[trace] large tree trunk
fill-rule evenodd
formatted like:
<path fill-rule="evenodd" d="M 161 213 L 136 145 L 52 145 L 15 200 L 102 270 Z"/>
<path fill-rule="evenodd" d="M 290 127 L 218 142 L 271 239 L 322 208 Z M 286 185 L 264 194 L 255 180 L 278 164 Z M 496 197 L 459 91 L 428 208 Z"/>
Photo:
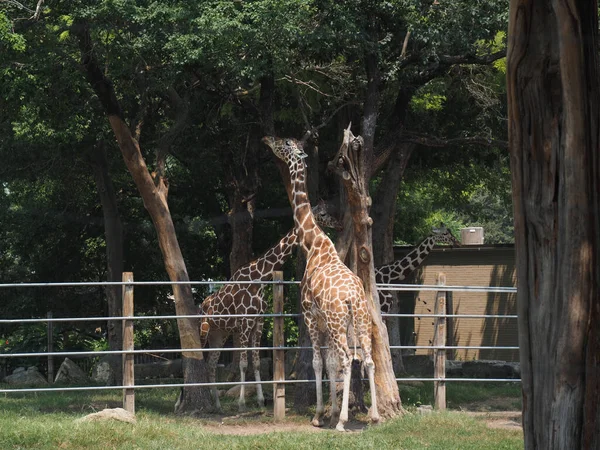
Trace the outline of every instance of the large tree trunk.
<path fill-rule="evenodd" d="M 125 122 L 112 84 L 104 75 L 95 58 L 87 23 L 78 23 L 73 26 L 73 33 L 78 37 L 82 58 L 82 66 L 90 84 L 103 106 L 127 167 L 141 195 L 144 205 L 154 224 L 167 273 L 171 281 L 190 281 L 178 242 L 174 226 L 167 202 L 168 187 L 165 178 L 158 174 L 154 178 L 149 172 L 141 152 L 138 142 Z M 184 382 L 189 383 L 207 382 L 208 378 L 207 368 L 203 361 L 202 352 L 186 352 L 185 349 L 200 348 L 199 324 L 197 319 L 177 319 L 182 349 Z M 207 409 L 211 406 L 209 390 L 196 387 L 189 387 L 184 389 L 182 397 L 178 403 L 177 413 Z M 194 304 L 191 288 L 189 284 L 173 284 L 176 315 L 197 315 L 197 309 Z"/>
<path fill-rule="evenodd" d="M 114 282 L 122 281 L 123 265 L 123 227 L 117 204 L 115 189 L 108 171 L 108 165 L 105 146 L 104 142 L 100 142 L 90 151 L 89 160 L 92 167 L 97 190 L 101 201 L 105 234 L 107 270 L 107 281 Z M 107 286 L 105 290 L 107 303 L 107 312 L 109 317 L 117 317 L 122 316 L 122 286 Z M 109 350 L 122 350 L 122 333 L 121 320 L 107 322 L 107 336 Z M 116 380 L 120 380 L 122 367 L 121 358 L 115 358 L 112 367 Z"/>
<path fill-rule="evenodd" d="M 349 129 L 344 132 L 344 141 L 338 153 L 331 164 L 334 169 L 341 177 L 344 183 L 353 220 L 354 244 L 356 251 L 357 274 L 363 282 L 373 325 L 372 336 L 372 356 L 376 367 L 375 374 L 379 412 L 383 417 L 391 417 L 404 412 L 402 406 L 398 388 L 395 378 L 392 362 L 387 331 L 381 319 L 378 295 L 375 282 L 374 263 L 372 255 L 372 220 L 369 216 L 371 200 L 368 194 L 368 179 L 365 172 L 366 166 L 363 153 L 363 141 L 361 137 L 355 138 Z"/>
<path fill-rule="evenodd" d="M 570 1 L 512 0 L 510 6 L 509 39 L 507 69 L 509 124 L 517 261 L 519 332 L 523 398 L 523 418 L 525 445 L 527 449 L 600 449 L 600 177 L 600 132 L 597 30 L 597 1 Z"/>
<path fill-rule="evenodd" d="M 416 145 L 411 143 L 402 143 L 391 157 L 388 163 L 381 182 L 376 191 L 372 209 L 373 227 L 373 251 L 375 266 L 386 264 L 394 260 L 394 253 L 393 249 L 394 235 L 393 236 L 397 194 L 405 170 L 411 155 Z M 400 329 L 401 320 L 397 317 L 388 317 L 386 321 L 391 346 L 401 346 Z M 396 374 L 405 373 L 401 350 L 392 350 L 393 367 Z M 398 313 L 400 309 L 396 291 L 391 291 L 393 298 L 392 307 L 389 313 Z"/>

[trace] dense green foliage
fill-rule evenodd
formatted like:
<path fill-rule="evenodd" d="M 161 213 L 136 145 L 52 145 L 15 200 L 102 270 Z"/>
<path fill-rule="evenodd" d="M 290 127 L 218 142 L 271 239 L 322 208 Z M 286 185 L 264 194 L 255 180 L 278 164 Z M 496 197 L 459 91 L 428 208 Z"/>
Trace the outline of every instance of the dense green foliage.
<path fill-rule="evenodd" d="M 325 0 L 154 1 L 88 0 L 45 3 L 38 19 L 14 2 L 0 2 L 0 184 L 0 282 L 88 280 L 104 280 L 106 271 L 104 224 L 89 155 L 99 144 L 107 147 L 109 168 L 125 230 L 125 269 L 133 271 L 137 280 L 166 280 L 153 225 L 127 172 L 106 117 L 80 67 L 81 53 L 74 27 L 88 23 L 95 53 L 114 87 L 125 118 L 139 132 L 140 145 L 150 170 L 155 170 L 155 155 L 168 143 L 169 204 L 191 279 L 223 279 L 227 274 L 231 236 L 227 220 L 231 185 L 256 169 L 255 255 L 269 247 L 292 226 L 291 213 L 277 169 L 265 149 L 255 151 L 265 123 L 261 83 L 273 78 L 272 113 L 277 134 L 301 137 L 307 127 L 320 126 L 320 197 L 333 198 L 337 195 L 338 181 L 323 169 L 339 145 L 342 127 L 360 118 L 367 94 L 366 59 L 375 54 L 382 80 L 376 143 L 400 125 L 392 120 L 397 93 L 410 87 L 413 97 L 404 123 L 405 135 L 456 140 L 444 146 L 418 145 L 408 165 L 399 195 L 394 240 L 414 244 L 442 219 L 456 230 L 465 225 L 483 225 L 489 243 L 512 242 L 507 151 L 492 140 L 505 141 L 504 60 L 482 63 L 477 58 L 503 50 L 508 1 L 462 0 L 435 3 L 424 0 L 355 0 L 344 2 Z M 58 316 L 104 315 L 106 306 L 102 288 L 2 289 L 1 317 L 43 316 L 50 309 Z M 136 288 L 136 312 L 148 314 L 173 312 L 168 287 Z M 472 145 L 459 140 L 477 135 L 492 144 Z M 14 327 L 2 327 L 0 337 L 16 332 Z M 405 55 L 402 50 L 407 30 L 411 32 Z M 373 187 L 382 181 L 381 172 L 372 178 Z M 178 98 L 186 114 L 173 104 L 173 97 Z M 200 287 L 196 294 L 199 303 L 206 291 Z M 285 276 L 295 274 L 290 264 Z M 450 57 L 465 57 L 452 64 Z"/>

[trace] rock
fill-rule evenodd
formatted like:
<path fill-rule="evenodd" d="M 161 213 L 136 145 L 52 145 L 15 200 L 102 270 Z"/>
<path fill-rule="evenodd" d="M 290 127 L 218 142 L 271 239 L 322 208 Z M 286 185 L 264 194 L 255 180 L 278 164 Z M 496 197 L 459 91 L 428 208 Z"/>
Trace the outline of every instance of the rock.
<path fill-rule="evenodd" d="M 299 354 L 298 350 L 286 350 L 285 355 L 285 369 L 286 379 L 296 379 L 295 368 L 297 359 Z"/>
<path fill-rule="evenodd" d="M 520 363 L 491 360 L 480 360 L 478 361 L 467 361 L 462 364 L 462 368 L 463 376 L 471 378 L 507 378 L 512 379 L 520 377 Z"/>
<path fill-rule="evenodd" d="M 418 377 L 433 377 L 433 361 L 429 355 L 410 355 L 408 356 L 404 356 L 404 363 L 405 369 L 408 375 Z"/>
<path fill-rule="evenodd" d="M 4 382 L 15 385 L 21 384 L 30 385 L 47 385 L 48 383 L 46 379 L 38 370 L 36 366 L 31 366 L 26 370 L 22 367 L 14 370 L 12 375 L 7 376 L 4 378 Z"/>
<path fill-rule="evenodd" d="M 227 390 L 225 394 L 224 394 L 226 397 L 239 398 L 240 394 L 241 385 L 237 385 Z M 245 388 L 245 393 L 246 399 L 252 396 L 256 395 L 256 385 L 246 385 Z"/>
<path fill-rule="evenodd" d="M 463 376 L 463 372 L 462 368 L 463 366 L 463 362 L 461 361 L 451 360 L 447 360 L 446 363 L 446 376 L 452 378 L 456 378 L 461 377 Z"/>
<path fill-rule="evenodd" d="M 272 374 L 272 358 L 267 357 L 265 358 L 261 358 L 260 363 L 260 372 L 261 380 L 271 380 L 273 379 Z"/>
<path fill-rule="evenodd" d="M 134 371 L 136 379 L 165 378 L 182 378 L 183 376 L 182 359 L 171 360 L 151 363 L 135 364 Z"/>
<path fill-rule="evenodd" d="M 422 405 L 417 408 L 417 412 L 422 415 L 432 414 L 433 412 L 433 407 L 430 405 Z"/>
<path fill-rule="evenodd" d="M 87 374 L 72 361 L 69 358 L 65 358 L 58 371 L 54 381 L 56 383 L 60 383 L 71 384 L 75 385 L 88 383 L 90 380 Z"/>
<path fill-rule="evenodd" d="M 414 387 L 418 388 L 423 387 L 425 386 L 424 382 L 420 381 L 405 380 L 398 382 L 398 385 L 401 385 Z"/>
<path fill-rule="evenodd" d="M 121 378 L 120 373 L 116 373 L 115 367 L 120 367 L 118 365 L 121 359 L 121 355 L 108 355 L 103 357 L 96 363 L 92 369 L 92 375 L 91 377 L 93 381 L 101 385 L 115 385 L 120 384 L 119 378 Z"/>
<path fill-rule="evenodd" d="M 90 414 L 82 418 L 76 419 L 76 423 L 97 421 L 114 420 L 135 424 L 136 420 L 135 416 L 131 413 L 127 411 L 122 408 L 115 408 L 113 409 L 105 409 L 99 412 Z"/>

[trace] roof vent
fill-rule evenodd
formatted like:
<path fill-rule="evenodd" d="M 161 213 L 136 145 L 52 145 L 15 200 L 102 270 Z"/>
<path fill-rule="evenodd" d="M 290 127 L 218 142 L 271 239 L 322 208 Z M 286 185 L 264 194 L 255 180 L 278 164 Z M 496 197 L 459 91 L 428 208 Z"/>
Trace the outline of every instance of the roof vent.
<path fill-rule="evenodd" d="M 484 245 L 484 231 L 483 227 L 469 227 L 461 229 L 461 241 L 462 245 Z"/>

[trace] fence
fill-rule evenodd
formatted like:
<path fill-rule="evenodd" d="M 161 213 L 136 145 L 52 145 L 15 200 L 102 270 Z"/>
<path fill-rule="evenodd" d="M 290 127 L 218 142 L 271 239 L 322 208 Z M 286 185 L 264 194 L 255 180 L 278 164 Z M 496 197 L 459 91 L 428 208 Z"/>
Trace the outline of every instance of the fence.
<path fill-rule="evenodd" d="M 51 338 L 48 342 L 48 352 L 0 354 L 0 359 L 47 356 L 49 377 L 54 365 L 53 358 L 61 356 L 69 357 L 98 355 L 121 354 L 123 359 L 123 378 L 121 386 L 52 387 L 34 388 L 0 389 L 0 393 L 102 390 L 123 390 L 123 408 L 131 412 L 135 411 L 135 389 L 150 388 L 195 386 L 206 387 L 221 387 L 241 384 L 236 382 L 152 384 L 135 385 L 134 374 L 134 359 L 136 355 L 152 353 L 172 354 L 181 353 L 182 349 L 135 350 L 133 342 L 133 324 L 136 320 L 193 318 L 198 319 L 198 315 L 133 316 L 133 290 L 135 285 L 212 284 L 273 284 L 273 314 L 240 314 L 218 315 L 218 317 L 273 317 L 273 347 L 223 348 L 203 348 L 185 349 L 186 353 L 197 352 L 254 350 L 264 350 L 273 351 L 273 380 L 263 380 L 260 384 L 273 384 L 274 418 L 279 419 L 285 416 L 285 384 L 314 383 L 314 380 L 286 380 L 284 351 L 289 350 L 313 349 L 312 347 L 284 346 L 284 317 L 300 317 L 300 314 L 283 314 L 284 286 L 299 282 L 282 280 L 282 272 L 276 272 L 272 282 L 232 281 L 219 282 L 214 281 L 164 282 L 147 281 L 135 282 L 131 273 L 123 273 L 123 282 L 55 283 L 18 283 L 0 284 L 0 288 L 7 287 L 58 287 L 123 285 L 123 317 L 56 318 L 49 314 L 46 318 L 32 319 L 0 319 L 0 324 L 47 322 L 50 337 L 54 322 L 75 322 L 121 320 L 123 324 L 123 350 L 62 352 L 53 351 Z M 484 346 L 446 346 L 446 318 L 507 318 L 516 319 L 517 315 L 469 314 L 447 314 L 445 309 L 446 293 L 455 291 L 516 293 L 516 288 L 511 287 L 445 286 L 445 274 L 439 273 L 437 285 L 410 285 L 378 284 L 379 289 L 389 291 L 418 291 L 429 290 L 437 292 L 433 314 L 382 314 L 388 317 L 429 317 L 434 319 L 434 341 L 432 346 L 403 345 L 390 346 L 390 350 L 428 349 L 433 351 L 434 377 L 395 378 L 399 381 L 434 381 L 435 408 L 446 409 L 446 382 L 480 382 L 520 382 L 520 379 L 504 378 L 446 378 L 446 351 L 466 348 L 481 349 L 489 348 Z M 514 350 L 519 347 L 493 347 Z M 247 385 L 259 383 L 255 381 L 246 381 Z"/>

